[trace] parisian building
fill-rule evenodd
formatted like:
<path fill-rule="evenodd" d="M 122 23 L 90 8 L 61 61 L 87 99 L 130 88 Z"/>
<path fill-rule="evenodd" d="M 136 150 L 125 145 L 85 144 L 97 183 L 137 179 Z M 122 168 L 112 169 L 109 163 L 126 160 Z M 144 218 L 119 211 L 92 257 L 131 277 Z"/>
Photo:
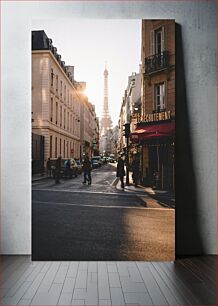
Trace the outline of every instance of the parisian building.
<path fill-rule="evenodd" d="M 76 82 L 76 84 L 77 92 L 80 98 L 80 133 L 81 159 L 86 153 L 90 156 L 94 155 L 99 154 L 99 118 L 96 116 L 95 107 L 91 102 L 89 102 L 88 98 L 84 93 L 84 92 L 86 88 L 86 83 L 84 82 Z"/>
<path fill-rule="evenodd" d="M 119 145 L 118 149 L 120 153 L 124 152 L 126 150 L 127 144 L 127 140 L 124 135 L 124 127 L 125 123 L 130 124 L 130 130 L 133 131 L 136 129 L 137 122 L 141 121 L 140 120 L 141 106 L 141 73 L 137 73 L 133 72 L 131 76 L 128 77 L 128 84 L 123 96 L 122 101 L 119 118 L 119 124 L 118 122 L 119 131 L 118 135 L 119 141 L 118 140 Z M 134 142 L 129 148 L 131 152 L 132 151 L 134 150 Z"/>
<path fill-rule="evenodd" d="M 117 124 L 112 130 L 112 134 L 111 143 L 112 144 L 111 153 L 115 155 L 117 158 L 118 149 L 118 145 L 119 141 L 118 143 L 119 137 L 119 128 Z"/>
<path fill-rule="evenodd" d="M 96 120 L 95 112 L 92 105 L 82 91 L 85 87 L 85 82 L 76 82 L 74 78 L 74 67 L 65 65 L 65 62 L 61 59 L 61 55 L 57 53 L 57 48 L 53 46 L 52 40 L 47 37 L 46 33 L 43 31 L 32 31 L 32 151 L 33 161 L 38 158 L 39 154 L 33 153 L 40 151 L 42 160 L 44 166 L 48 158 L 56 158 L 60 155 L 64 158 L 72 158 L 81 159 L 83 155 L 87 150 L 86 146 L 91 148 L 94 139 L 97 137 L 98 131 L 93 133 L 93 129 L 92 122 Z"/>
<path fill-rule="evenodd" d="M 138 148 L 141 158 L 141 180 L 145 185 L 162 189 L 174 189 L 174 170 L 175 127 L 175 20 L 142 20 L 142 41 L 141 64 L 142 78 L 141 114 L 140 122 L 137 123 L 135 131 L 132 131 L 131 140 Z"/>

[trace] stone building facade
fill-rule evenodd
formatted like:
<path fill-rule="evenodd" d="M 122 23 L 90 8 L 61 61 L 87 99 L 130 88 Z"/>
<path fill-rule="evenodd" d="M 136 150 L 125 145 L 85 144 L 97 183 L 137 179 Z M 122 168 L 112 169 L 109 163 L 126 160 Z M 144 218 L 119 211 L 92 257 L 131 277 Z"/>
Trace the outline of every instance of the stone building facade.
<path fill-rule="evenodd" d="M 175 115 L 175 20 L 142 20 L 142 71 L 144 76 L 142 79 L 142 115 L 141 119 L 143 122 L 146 118 L 146 115 L 155 112 L 159 112 L 166 109 L 170 109 L 173 118 Z M 159 96 L 159 98 L 154 99 Z"/>
<path fill-rule="evenodd" d="M 32 133 L 39 135 L 44 136 L 44 162 L 49 158 L 56 158 L 60 155 L 64 158 L 68 158 L 72 157 L 77 159 L 81 159 L 84 152 L 84 145 L 85 141 L 90 147 L 94 137 L 91 124 L 95 120 L 96 116 L 87 97 L 83 94 L 84 82 L 76 82 L 74 79 L 74 66 L 65 66 L 65 62 L 61 60 L 61 55 L 57 54 L 57 49 L 52 45 L 52 40 L 48 38 L 44 31 L 33 31 L 32 34 Z"/>
<path fill-rule="evenodd" d="M 142 181 L 145 185 L 163 189 L 174 189 L 174 185 L 175 135 L 175 20 L 142 20 L 142 31 L 141 56 L 142 86 L 141 109 L 141 119 L 131 137 L 132 142 L 137 144 L 141 159 L 141 177 Z"/>
<path fill-rule="evenodd" d="M 122 101 L 119 118 L 119 124 L 118 122 L 119 130 L 118 134 L 119 140 L 119 146 L 118 150 L 123 153 L 127 145 L 127 141 L 125 137 L 124 136 L 124 124 L 129 123 L 130 125 L 130 131 L 132 132 L 135 130 L 137 122 L 140 121 L 141 101 L 141 73 L 137 73 L 133 72 L 131 76 L 128 77 L 128 84 L 123 96 Z"/>

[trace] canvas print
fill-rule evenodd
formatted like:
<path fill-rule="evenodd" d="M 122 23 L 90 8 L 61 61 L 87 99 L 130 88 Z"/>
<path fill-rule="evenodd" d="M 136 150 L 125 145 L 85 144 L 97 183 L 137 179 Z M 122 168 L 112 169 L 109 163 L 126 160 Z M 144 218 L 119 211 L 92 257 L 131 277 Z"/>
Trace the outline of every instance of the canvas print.
<path fill-rule="evenodd" d="M 32 260 L 136 261 L 161 261 L 174 260 L 175 256 L 175 88 L 175 20 L 148 19 L 144 20 L 54 20 L 34 20 L 32 24 L 32 156 Z"/>

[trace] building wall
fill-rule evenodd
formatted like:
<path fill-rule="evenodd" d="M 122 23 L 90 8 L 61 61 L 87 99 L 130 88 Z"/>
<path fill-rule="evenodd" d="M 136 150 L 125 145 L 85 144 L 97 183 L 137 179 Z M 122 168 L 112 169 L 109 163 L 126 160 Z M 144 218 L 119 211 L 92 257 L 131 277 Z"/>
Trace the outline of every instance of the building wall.
<path fill-rule="evenodd" d="M 45 136 L 45 161 L 49 158 L 54 158 L 60 155 L 64 158 L 68 158 L 72 157 L 76 158 L 80 158 L 80 127 L 79 123 L 80 113 L 80 100 L 76 90 L 63 71 L 59 64 L 50 51 L 33 51 L 32 54 L 32 115 L 33 121 L 32 125 L 34 133 Z M 53 83 L 52 81 L 51 70 L 53 73 Z M 71 153 L 71 149 L 73 149 L 74 153 Z"/>
<path fill-rule="evenodd" d="M 142 79 L 143 93 L 142 102 L 142 120 L 144 120 L 146 113 L 151 113 L 154 109 L 153 103 L 154 97 L 154 85 L 158 83 L 165 82 L 166 90 L 166 99 L 165 103 L 166 109 L 170 109 L 172 113 L 172 116 L 175 116 L 175 67 L 175 48 L 175 20 L 158 20 L 160 21 L 143 20 L 142 25 L 142 71 L 145 72 L 145 59 L 155 54 L 152 45 L 152 32 L 161 27 L 164 27 L 164 38 L 165 50 L 169 52 L 169 66 L 173 67 L 167 71 L 165 70 L 162 72 L 156 73 L 149 76 L 144 76 Z"/>
<path fill-rule="evenodd" d="M 119 141 L 120 143 L 119 148 L 120 152 L 127 145 L 127 141 L 125 137 L 123 136 L 124 132 L 123 132 L 125 123 L 130 123 L 131 125 L 131 131 L 135 130 L 136 124 L 136 120 L 132 118 L 132 117 L 134 110 L 134 105 L 140 100 L 141 96 L 141 74 L 139 73 L 132 73 L 132 75 L 128 77 L 128 82 L 126 90 L 124 92 L 124 96 L 122 100 L 121 109 L 120 107 L 119 126 Z"/>
<path fill-rule="evenodd" d="M 142 68 L 142 122 L 147 120 L 147 116 L 156 112 L 159 118 L 159 113 L 164 112 L 170 112 L 171 116 L 167 116 L 164 118 L 175 120 L 175 42 L 175 20 L 142 20 L 142 33 L 141 37 L 142 41 L 142 52 L 141 56 Z M 140 144 L 142 146 L 148 146 L 148 150 L 142 149 L 143 154 L 141 154 L 141 163 L 142 183 L 148 186 L 170 190 L 174 190 L 175 186 L 174 181 L 174 168 L 175 154 L 174 145 L 175 141 L 174 134 L 168 139 L 160 137 L 156 145 L 152 139 Z M 164 103 L 161 102 L 160 106 L 156 105 L 156 98 L 155 88 L 160 84 L 164 84 L 165 90 L 161 95 L 163 98 Z M 154 119 L 153 125 L 158 124 L 164 120 Z M 166 53 L 168 60 L 164 63 L 163 59 Z M 157 154 L 158 149 L 158 159 L 156 158 Z M 156 146 L 154 151 L 154 145 Z M 156 177 L 156 182 L 154 179 Z"/>
<path fill-rule="evenodd" d="M 176 122 L 178 132 L 184 130 L 184 122 L 189 123 L 193 166 L 189 173 L 197 178 L 196 182 L 190 181 L 189 197 L 185 198 L 180 195 L 183 203 L 177 203 L 176 218 L 177 229 L 176 234 L 176 242 L 178 254 L 200 254 L 197 236 L 204 242 L 204 254 L 217 254 L 217 106 L 217 36 L 216 5 L 215 1 L 118 1 L 111 6 L 111 1 L 97 2 L 83 1 L 63 3 L 41 2 L 10 2 L 4 1 L 1 8 L 3 17 L 1 31 L 1 36 L 4 43 L 2 47 L 2 97 L 1 120 L 2 126 L 1 203 L 1 232 L 2 236 L 1 247 L 1 254 L 31 254 L 31 148 L 31 45 L 30 40 L 31 20 L 35 18 L 81 18 L 106 18 L 157 19 L 162 18 L 175 19 L 180 28 L 179 41 L 177 53 L 182 49 L 183 64 L 177 70 L 177 78 L 180 82 L 176 88 L 182 99 L 181 106 L 186 101 L 186 112 L 183 107 Z M 184 150 L 187 145 L 179 133 L 177 140 L 181 139 L 181 144 L 177 150 L 178 169 L 177 180 L 181 184 L 185 182 L 185 177 L 181 173 L 181 168 L 186 169 L 185 164 L 189 160 L 184 156 L 191 156 Z M 196 222 L 200 222 L 201 228 L 198 232 L 193 232 L 193 227 Z M 185 86 L 181 84 L 181 77 L 185 77 Z M 196 209 L 193 208 L 193 202 L 197 197 Z M 23 51 L 18 53 L 18 49 Z"/>

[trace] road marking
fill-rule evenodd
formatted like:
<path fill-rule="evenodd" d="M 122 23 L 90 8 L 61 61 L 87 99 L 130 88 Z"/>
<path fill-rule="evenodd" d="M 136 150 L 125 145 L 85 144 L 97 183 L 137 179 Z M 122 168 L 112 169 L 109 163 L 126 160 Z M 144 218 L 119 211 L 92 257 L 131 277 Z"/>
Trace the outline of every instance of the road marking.
<path fill-rule="evenodd" d="M 113 182 L 109 185 L 115 187 L 117 184 L 119 180 L 119 178 L 117 177 L 112 181 Z"/>
<path fill-rule="evenodd" d="M 96 194 L 112 195 L 121 196 L 143 196 L 147 197 L 149 196 L 143 193 L 136 193 L 123 190 L 119 191 L 121 192 L 113 191 L 115 192 L 99 191 L 90 191 L 92 190 L 87 191 L 83 189 L 77 190 L 61 189 L 57 189 L 51 188 L 53 189 L 47 188 L 32 188 L 32 191 L 42 191 L 57 192 L 61 192 L 78 193 Z M 88 185 L 87 188 L 89 188 Z"/>
<path fill-rule="evenodd" d="M 138 209 L 143 210 L 147 208 L 145 207 L 136 207 L 134 206 L 132 207 L 116 205 L 99 205 L 93 204 L 95 205 L 87 204 L 80 204 L 70 203 L 62 202 L 64 203 L 58 202 L 53 202 L 37 201 L 33 201 L 33 203 L 39 204 L 43 204 L 60 205 L 74 206 L 81 207 L 85 207 L 102 208 L 111 208 L 128 209 Z"/>
<path fill-rule="evenodd" d="M 68 203 L 64 202 L 64 203 L 59 202 L 55 202 L 37 201 L 33 201 L 33 203 L 38 204 L 44 204 L 55 205 L 59 205 L 64 206 L 62 205 L 69 206 L 85 207 L 100 208 L 107 208 L 111 209 L 112 208 L 127 209 L 144 210 L 164 210 L 164 211 L 168 210 L 172 210 L 173 209 L 161 208 L 156 208 L 138 207 L 134 207 L 116 206 L 112 205 L 114 206 L 97 205 L 79 204 Z"/>

